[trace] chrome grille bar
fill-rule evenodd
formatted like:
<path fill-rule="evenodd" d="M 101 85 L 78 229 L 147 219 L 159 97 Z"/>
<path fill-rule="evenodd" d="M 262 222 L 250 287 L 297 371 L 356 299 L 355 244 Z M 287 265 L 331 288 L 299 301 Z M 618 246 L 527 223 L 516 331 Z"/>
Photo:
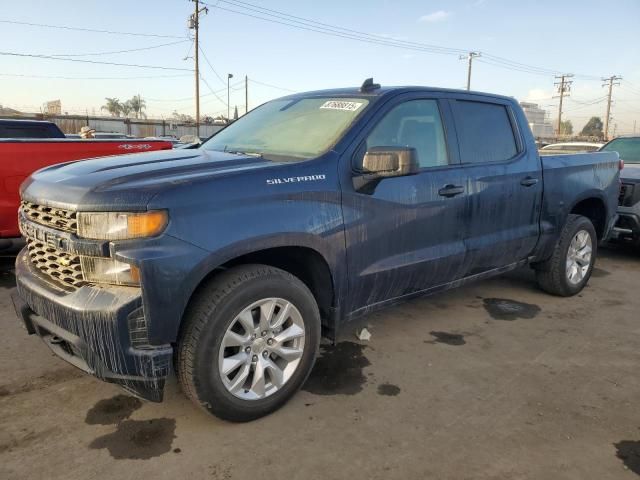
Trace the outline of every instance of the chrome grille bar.
<path fill-rule="evenodd" d="M 33 203 L 26 201 L 22 201 L 20 208 L 25 217 L 34 222 L 46 226 L 73 233 L 77 233 L 77 212 Z"/>
<path fill-rule="evenodd" d="M 27 237 L 27 247 L 32 264 L 50 278 L 64 285 L 78 288 L 86 283 L 84 280 L 79 256 L 58 250 L 42 242 Z"/>

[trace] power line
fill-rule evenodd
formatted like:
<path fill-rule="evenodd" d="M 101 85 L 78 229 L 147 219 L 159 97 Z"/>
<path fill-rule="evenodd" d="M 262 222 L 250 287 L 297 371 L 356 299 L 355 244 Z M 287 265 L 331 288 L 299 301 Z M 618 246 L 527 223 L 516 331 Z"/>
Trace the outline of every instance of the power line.
<path fill-rule="evenodd" d="M 606 97 L 606 95 L 604 95 L 593 99 L 585 100 L 578 100 L 574 98 L 570 97 L 569 99 L 573 102 L 583 105 L 592 105 L 597 103 L 601 103 Z"/>
<path fill-rule="evenodd" d="M 226 106 L 228 107 L 228 103 L 223 100 L 210 85 L 202 75 L 200 77 L 201 79 L 209 89 L 212 95 L 222 103 Z"/>
<path fill-rule="evenodd" d="M 629 93 L 640 96 L 640 91 L 634 89 L 629 86 L 629 82 L 625 81 L 624 80 L 625 83 L 620 87 L 622 88 Z"/>
<path fill-rule="evenodd" d="M 48 55 L 32 54 L 28 54 L 13 52 L 8 52 L 0 51 L 0 55 L 7 56 L 25 57 L 32 58 L 36 58 L 52 60 L 73 62 L 119 66 L 153 69 L 181 71 L 192 71 L 191 69 L 171 67 L 158 66 L 135 64 L 127 64 L 123 63 L 107 62 L 88 60 L 77 59 L 57 57 Z"/>
<path fill-rule="evenodd" d="M 408 41 L 390 39 L 384 36 L 371 34 L 347 28 L 337 26 L 263 7 L 239 0 L 220 0 L 214 5 L 209 3 L 208 6 L 233 13 L 295 28 L 358 41 L 430 53 L 435 53 L 453 55 L 467 54 L 468 50 L 440 46 Z M 557 70 L 530 65 L 493 55 L 483 53 L 487 59 L 478 61 L 502 68 L 534 74 L 548 76 L 560 74 L 561 72 Z M 576 74 L 575 77 L 587 80 L 600 80 L 597 76 L 581 74 Z M 221 6 L 220 2 L 246 11 L 240 11 Z"/>
<path fill-rule="evenodd" d="M 187 100 L 192 101 L 194 96 L 189 97 L 175 98 L 166 98 L 162 99 L 145 97 L 145 101 L 146 100 L 157 102 L 187 101 Z M 244 80 L 241 80 L 231 85 L 232 87 L 237 86 L 244 82 Z M 225 91 L 227 87 L 216 90 L 215 93 L 221 93 Z M 201 97 L 210 96 L 214 93 L 207 93 L 201 95 Z"/>
<path fill-rule="evenodd" d="M 292 23 L 276 20 L 231 9 L 219 5 L 215 8 L 222 10 L 274 23 L 288 26 L 308 31 L 359 41 L 367 43 L 395 47 L 431 53 L 435 53 L 453 55 L 458 55 L 465 50 L 453 49 L 448 50 L 444 47 L 431 48 L 423 47 L 418 47 L 399 43 L 399 42 L 387 39 L 383 40 L 368 37 L 364 37 L 353 34 L 344 33 L 340 33 L 319 27 L 313 28 Z M 207 4 L 213 7 L 213 5 Z"/>
<path fill-rule="evenodd" d="M 576 107 L 568 109 L 564 109 L 563 112 L 573 112 L 578 110 L 582 110 L 586 108 L 594 106 L 602 103 L 606 100 L 606 96 L 601 99 L 592 103 L 586 103 Z"/>
<path fill-rule="evenodd" d="M 544 76 L 555 75 L 561 75 L 560 71 L 547 68 L 534 66 L 518 62 L 501 57 L 489 54 L 484 54 L 484 58 L 479 61 L 501 68 Z M 577 78 L 585 80 L 600 80 L 600 77 L 592 75 L 582 74 L 574 74 L 574 78 Z"/>
<path fill-rule="evenodd" d="M 169 78 L 176 78 L 190 76 L 192 74 L 159 75 L 139 76 L 113 77 L 87 77 L 83 76 L 79 77 L 59 76 L 37 75 L 18 74 L 6 73 L 0 73 L 0 76 L 24 78 L 49 79 L 76 80 L 123 80 L 146 79 Z"/>
<path fill-rule="evenodd" d="M 477 61 L 488 65 L 513 71 L 517 71 L 525 73 L 547 77 L 555 75 L 556 71 L 548 71 L 538 70 L 534 68 L 526 68 L 520 67 L 516 65 L 504 62 L 500 62 L 489 60 L 489 56 L 485 54 L 487 58 L 483 59 L 478 59 Z"/>
<path fill-rule="evenodd" d="M 10 20 L 4 20 L 0 19 L 0 23 L 19 25 L 57 29 L 98 33 L 133 36 L 146 37 L 165 38 L 184 39 L 184 36 L 144 33 L 115 31 L 95 29 L 58 25 L 44 24 Z"/>
<path fill-rule="evenodd" d="M 256 79 L 249 78 L 248 81 L 256 84 L 276 89 L 289 92 L 296 93 L 297 93 L 297 91 L 290 89 L 282 87 L 255 80 Z"/>
<path fill-rule="evenodd" d="M 220 8 L 219 3 L 224 3 L 260 14 L 308 27 L 318 28 L 342 35 L 356 36 L 378 41 L 395 43 L 417 47 L 423 49 L 427 48 L 445 53 L 455 55 L 466 52 L 464 50 L 448 47 L 393 39 L 387 36 L 372 34 L 352 29 L 337 26 L 315 20 L 293 15 L 280 11 L 263 7 L 250 3 L 238 0 L 219 0 L 215 7 Z"/>
<path fill-rule="evenodd" d="M 190 41 L 188 40 L 184 40 L 156 45 L 152 46 L 129 49 L 112 51 L 98 52 L 85 53 L 65 54 L 50 54 L 51 56 L 60 57 L 71 57 L 94 56 L 98 56 L 114 54 L 126 53 L 149 50 L 158 48 L 180 44 L 185 43 Z"/>
<path fill-rule="evenodd" d="M 211 63 L 202 48 L 203 47 L 199 47 L 199 49 L 202 54 L 205 61 L 222 84 L 226 85 L 226 83 L 221 76 L 216 70 Z"/>

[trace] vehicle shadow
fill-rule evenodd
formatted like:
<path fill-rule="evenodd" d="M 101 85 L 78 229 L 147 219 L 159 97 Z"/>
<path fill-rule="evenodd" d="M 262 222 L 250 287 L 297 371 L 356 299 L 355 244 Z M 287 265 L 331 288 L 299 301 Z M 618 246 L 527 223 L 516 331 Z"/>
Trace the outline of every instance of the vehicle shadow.
<path fill-rule="evenodd" d="M 0 289 L 9 289 L 15 287 L 15 279 L 14 272 L 15 256 L 0 256 Z"/>
<path fill-rule="evenodd" d="M 640 263 L 640 247 L 627 243 L 616 243 L 610 242 L 602 245 L 601 246 L 598 252 L 598 256 L 614 260 L 631 261 L 635 263 Z"/>

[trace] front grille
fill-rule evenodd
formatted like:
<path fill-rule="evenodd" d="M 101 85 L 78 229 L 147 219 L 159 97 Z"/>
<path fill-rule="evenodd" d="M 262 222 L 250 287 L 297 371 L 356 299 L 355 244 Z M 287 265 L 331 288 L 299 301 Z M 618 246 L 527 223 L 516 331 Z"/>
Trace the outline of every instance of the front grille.
<path fill-rule="evenodd" d="M 27 237 L 27 248 L 32 264 L 47 276 L 63 285 L 77 288 L 86 283 L 83 278 L 82 270 L 79 256 L 58 250 L 42 242 Z"/>
<path fill-rule="evenodd" d="M 631 207 L 640 202 L 640 184 L 636 183 L 623 183 L 621 186 L 618 201 L 619 206 Z"/>
<path fill-rule="evenodd" d="M 77 233 L 77 212 L 58 208 L 41 205 L 25 201 L 21 201 L 21 210 L 25 217 L 36 223 L 68 232 Z"/>
<path fill-rule="evenodd" d="M 634 187 L 628 184 L 621 184 L 620 189 L 618 200 L 618 205 L 620 206 L 624 206 L 625 200 L 627 196 L 633 188 Z"/>

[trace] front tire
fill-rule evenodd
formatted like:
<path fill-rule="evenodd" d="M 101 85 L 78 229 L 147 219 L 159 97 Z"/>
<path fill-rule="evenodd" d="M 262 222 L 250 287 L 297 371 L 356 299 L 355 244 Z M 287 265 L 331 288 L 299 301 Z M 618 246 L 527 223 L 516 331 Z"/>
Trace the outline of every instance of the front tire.
<path fill-rule="evenodd" d="M 595 264 L 597 249 L 597 237 L 594 226 L 589 219 L 583 216 L 570 214 L 562 230 L 551 257 L 547 260 L 534 266 L 538 283 L 541 289 L 551 294 L 561 296 L 573 296 L 580 292 L 588 282 Z"/>
<path fill-rule="evenodd" d="M 317 304 L 311 292 L 299 279 L 280 269 L 262 265 L 242 265 L 222 273 L 197 293 L 187 309 L 179 342 L 176 365 L 178 380 L 185 394 L 206 411 L 222 419 L 239 422 L 252 420 L 271 413 L 283 405 L 304 383 L 312 369 L 318 349 L 320 334 L 320 317 Z"/>

